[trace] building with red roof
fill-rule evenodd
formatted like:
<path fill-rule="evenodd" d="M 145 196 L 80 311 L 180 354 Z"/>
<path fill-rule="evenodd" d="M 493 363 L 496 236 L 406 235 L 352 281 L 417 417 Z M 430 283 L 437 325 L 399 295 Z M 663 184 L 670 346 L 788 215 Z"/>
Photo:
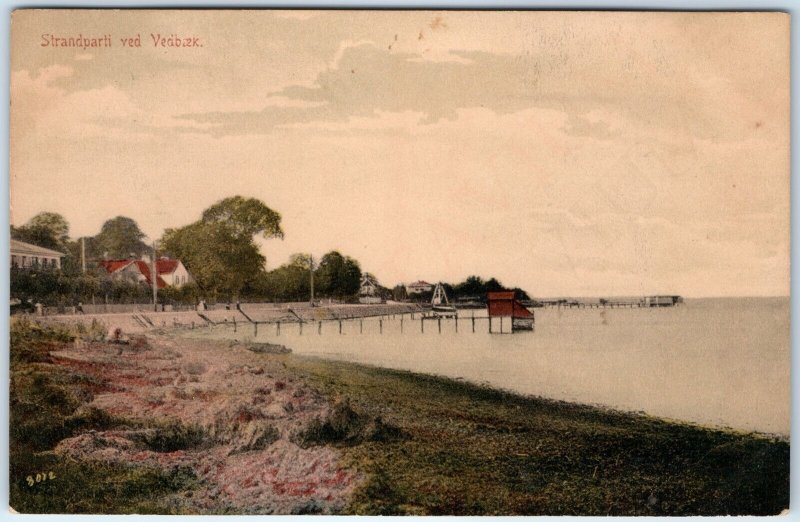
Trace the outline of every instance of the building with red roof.
<path fill-rule="evenodd" d="M 151 271 L 152 262 L 146 258 L 141 259 L 107 260 L 100 261 L 100 265 L 111 277 L 119 279 L 128 279 L 134 282 L 140 282 L 152 286 Z M 194 281 L 193 278 L 180 260 L 161 257 L 156 262 L 156 282 L 159 289 L 170 287 L 179 288 Z"/>

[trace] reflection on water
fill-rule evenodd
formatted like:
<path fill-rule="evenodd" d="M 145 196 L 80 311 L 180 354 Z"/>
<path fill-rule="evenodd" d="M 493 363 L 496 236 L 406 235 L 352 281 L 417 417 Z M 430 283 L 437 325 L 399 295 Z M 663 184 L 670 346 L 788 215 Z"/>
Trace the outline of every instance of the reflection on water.
<path fill-rule="evenodd" d="M 643 309 L 536 309 L 536 331 L 506 335 L 489 335 L 485 318 L 476 320 L 476 333 L 472 333 L 471 311 L 462 311 L 456 334 L 454 321 L 442 321 L 441 334 L 436 321 L 426 321 L 423 334 L 419 320 L 394 318 L 344 322 L 340 336 L 338 322 L 323 323 L 321 336 L 316 325 L 306 325 L 301 336 L 297 325 L 285 325 L 277 339 L 275 327 L 260 327 L 258 339 L 284 343 L 297 353 L 462 378 L 528 394 L 639 411 L 663 417 L 785 435 L 789 433 L 790 358 L 788 298 L 687 300 L 686 304 L 677 308 Z M 252 329 L 241 328 L 236 336 L 241 339 L 252 337 Z M 476 317 L 486 316 L 484 311 L 474 311 Z"/>

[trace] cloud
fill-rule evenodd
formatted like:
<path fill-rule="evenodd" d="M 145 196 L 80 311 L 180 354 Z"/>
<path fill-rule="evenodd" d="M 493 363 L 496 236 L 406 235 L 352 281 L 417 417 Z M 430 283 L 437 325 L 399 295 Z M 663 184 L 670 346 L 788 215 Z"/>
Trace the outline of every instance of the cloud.
<path fill-rule="evenodd" d="M 313 107 L 265 107 L 260 110 L 195 112 L 179 115 L 181 119 L 217 124 L 211 132 L 217 135 L 270 133 L 277 126 L 318 121 L 347 121 L 352 118 L 372 117 L 381 112 L 417 112 L 423 114 L 420 125 L 455 119 L 460 109 L 484 108 L 501 115 L 536 107 L 561 110 L 570 116 L 567 133 L 601 139 L 613 138 L 613 132 L 604 116 L 610 114 L 624 122 L 634 122 L 674 134 L 689 135 L 696 139 L 737 140 L 753 131 L 750 120 L 742 120 L 738 112 L 747 109 L 755 120 L 770 120 L 769 108 L 724 78 L 707 77 L 697 70 L 678 70 L 667 63 L 641 61 L 634 70 L 627 60 L 599 65 L 583 54 L 568 54 L 541 49 L 520 54 L 449 50 L 443 54 L 457 59 L 432 61 L 424 59 L 424 53 L 396 52 L 365 40 L 346 40 L 341 43 L 330 65 L 319 73 L 312 82 L 264 92 L 264 97 L 281 96 L 293 101 L 317 104 Z M 728 104 L 732 100 L 738 109 L 732 112 Z"/>

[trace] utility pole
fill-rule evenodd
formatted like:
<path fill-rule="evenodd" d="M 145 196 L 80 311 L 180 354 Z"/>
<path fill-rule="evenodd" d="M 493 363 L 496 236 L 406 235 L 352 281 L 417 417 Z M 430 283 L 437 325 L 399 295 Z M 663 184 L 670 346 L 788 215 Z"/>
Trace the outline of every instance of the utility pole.
<path fill-rule="evenodd" d="M 82 273 L 86 274 L 86 269 L 85 248 L 85 237 L 81 237 L 81 261 Z"/>
<path fill-rule="evenodd" d="M 153 300 L 154 310 L 156 312 L 158 311 L 157 298 L 157 281 L 158 277 L 156 269 L 156 255 L 155 240 L 152 245 L 151 273 L 152 289 Z"/>
<path fill-rule="evenodd" d="M 310 254 L 309 258 L 310 278 L 310 303 L 313 307 L 314 297 L 314 271 L 313 254 Z"/>

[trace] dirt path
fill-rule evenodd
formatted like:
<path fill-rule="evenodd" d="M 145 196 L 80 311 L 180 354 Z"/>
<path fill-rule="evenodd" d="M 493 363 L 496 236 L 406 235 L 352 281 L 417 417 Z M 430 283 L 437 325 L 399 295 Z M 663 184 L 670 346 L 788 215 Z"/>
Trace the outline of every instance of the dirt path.
<path fill-rule="evenodd" d="M 90 405 L 137 425 L 101 432 L 90 432 L 61 441 L 55 452 L 77 458 L 157 467 L 171 473 L 190 468 L 200 481 L 199 487 L 174 500 L 179 509 L 191 512 L 288 513 L 334 513 L 343 508 L 361 476 L 339 464 L 339 452 L 326 445 L 302 447 L 296 443 L 310 424 L 323 422 L 332 414 L 329 402 L 286 371 L 279 355 L 253 353 L 241 345 L 190 340 L 167 335 L 133 339 L 130 344 L 80 343 L 52 354 L 58 364 L 99 379 L 103 384 L 97 387 Z"/>

